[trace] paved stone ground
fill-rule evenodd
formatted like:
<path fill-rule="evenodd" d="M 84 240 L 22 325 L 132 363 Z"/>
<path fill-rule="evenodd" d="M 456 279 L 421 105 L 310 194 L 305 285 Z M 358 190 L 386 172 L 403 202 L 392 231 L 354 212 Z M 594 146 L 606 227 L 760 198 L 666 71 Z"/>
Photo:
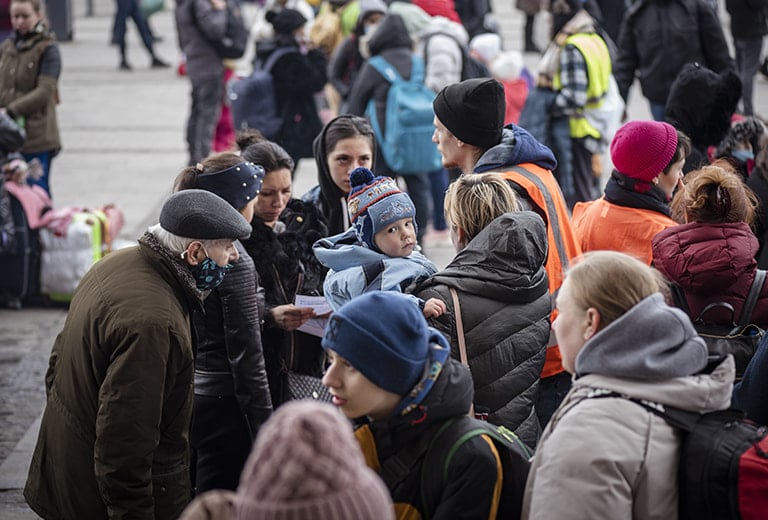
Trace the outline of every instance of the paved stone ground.
<path fill-rule="evenodd" d="M 86 0 L 72 0 L 75 18 L 74 41 L 61 44 L 64 68 L 60 84 L 62 102 L 58 109 L 64 149 L 54 162 L 52 185 L 56 205 L 94 205 L 115 202 L 124 210 L 127 221 L 120 238 L 132 241 L 150 224 L 156 220 L 160 204 L 170 191 L 173 179 L 186 161 L 184 126 L 188 105 L 188 81 L 176 76 L 174 70 L 152 70 L 147 68 L 149 61 L 133 27 L 129 22 L 129 56 L 135 70 L 130 73 L 117 71 L 117 50 L 108 44 L 114 7 L 114 2 L 94 0 L 95 16 L 85 17 Z M 24 503 L 21 493 L 37 430 L 36 424 L 45 403 L 43 379 L 51 346 L 66 317 L 64 308 L 30 308 L 19 311 L 0 309 L 0 518 L 7 520 L 25 520 L 37 518 Z M 507 49 L 521 49 L 523 19 L 508 0 L 493 1 Z M 165 59 L 176 62 L 178 55 L 171 11 L 164 11 L 152 17 L 152 25 L 164 38 L 157 52 Z M 299 165 L 294 192 L 299 196 L 315 183 L 316 173 L 312 161 L 304 161 Z M 756 84 L 756 106 L 759 113 L 768 115 L 768 82 L 760 76 Z M 649 118 L 647 105 L 635 89 L 629 109 L 632 119 Z M 443 266 L 454 256 L 450 247 L 438 247 L 425 251 L 439 266 Z M 529 68 L 535 67 L 537 56 L 529 54 L 524 57 Z"/>

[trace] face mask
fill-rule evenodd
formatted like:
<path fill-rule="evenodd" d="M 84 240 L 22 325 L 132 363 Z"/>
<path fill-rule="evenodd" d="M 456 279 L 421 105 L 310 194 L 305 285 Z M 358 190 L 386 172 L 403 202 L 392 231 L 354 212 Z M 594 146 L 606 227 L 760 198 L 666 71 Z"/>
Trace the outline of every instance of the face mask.
<path fill-rule="evenodd" d="M 746 162 L 747 160 L 754 159 L 754 153 L 750 150 L 742 149 L 737 150 L 733 150 L 731 153 L 732 157 L 742 162 Z"/>
<path fill-rule="evenodd" d="M 197 265 L 189 265 L 190 269 L 196 281 L 196 286 L 200 291 L 211 290 L 219 286 L 223 280 L 226 272 L 233 267 L 231 264 L 220 266 L 207 255 L 207 251 L 203 249 L 207 256 L 202 262 Z"/>
<path fill-rule="evenodd" d="M 365 25 L 363 29 L 363 33 L 367 35 L 372 35 L 378 27 L 378 23 L 376 24 L 371 24 Z"/>

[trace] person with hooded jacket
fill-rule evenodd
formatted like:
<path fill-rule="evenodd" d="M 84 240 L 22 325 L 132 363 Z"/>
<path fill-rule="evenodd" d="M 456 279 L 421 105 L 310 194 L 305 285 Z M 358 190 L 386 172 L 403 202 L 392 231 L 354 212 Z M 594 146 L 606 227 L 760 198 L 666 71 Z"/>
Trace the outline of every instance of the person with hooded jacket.
<path fill-rule="evenodd" d="M 390 13 L 382 20 L 370 39 L 368 45 L 371 56 L 380 56 L 393 66 L 403 79 L 409 79 L 411 74 L 413 51 L 413 43 L 402 17 Z M 361 69 L 349 95 L 347 110 L 351 114 L 363 116 L 369 103 L 372 99 L 381 129 L 386 128 L 386 108 L 390 82 L 385 78 L 372 66 L 366 62 Z M 411 174 L 404 177 L 408 191 L 416 208 L 417 236 L 420 242 L 426 232 L 429 214 L 429 171 L 421 174 Z M 380 154 L 376 161 L 373 170 L 377 176 L 395 177 L 396 175 Z"/>
<path fill-rule="evenodd" d="M 340 115 L 327 123 L 313 143 L 314 156 L 317 168 L 318 184 L 302 196 L 302 200 L 315 206 L 323 217 L 327 228 L 328 236 L 336 235 L 345 231 L 351 226 L 347 206 L 347 197 L 351 189 L 349 174 L 357 167 L 372 168 L 374 163 L 376 142 L 372 127 L 365 118 L 352 115 Z"/>
<path fill-rule="evenodd" d="M 367 41 L 373 33 L 387 11 L 387 5 L 381 0 L 361 0 L 360 5 L 360 12 L 356 26 L 353 32 L 344 39 L 333 53 L 328 63 L 328 81 L 336 90 L 340 98 L 340 108 L 339 113 L 346 113 L 346 102 L 353 84 L 366 58 L 361 52 L 361 47 L 367 46 Z"/>
<path fill-rule="evenodd" d="M 461 313 L 467 358 L 475 389 L 475 412 L 487 413 L 487 420 L 515 432 L 529 446 L 535 448 L 540 430 L 534 404 L 538 396 L 538 385 L 549 339 L 551 302 L 544 265 L 547 255 L 546 227 L 541 217 L 530 211 L 518 211 L 517 198 L 505 180 L 497 174 L 480 174 L 461 177 L 450 186 L 446 198 L 446 217 L 454 232 L 457 255 L 446 267 L 413 289 L 412 293 L 421 299 L 438 298 L 446 303 L 447 310 L 442 316 L 429 320 L 450 341 L 453 358 L 461 359 L 456 314 Z"/>
<path fill-rule="evenodd" d="M 652 240 L 653 264 L 666 278 L 681 287 L 692 321 L 701 316 L 708 323 L 727 326 L 738 320 L 758 268 L 755 258 L 759 242 L 750 227 L 755 215 L 756 199 L 736 174 L 712 164 L 690 173 L 686 178 L 684 190 L 675 198 L 674 205 L 680 205 L 686 223 L 662 230 Z M 768 327 L 768 285 L 764 285 L 753 310 L 751 322 L 764 329 Z M 708 305 L 716 302 L 725 302 L 733 307 L 733 313 L 721 308 L 712 309 L 701 315 Z"/>
<path fill-rule="evenodd" d="M 658 272 L 629 255 L 612 251 L 589 252 L 570 269 L 557 297 L 558 316 L 552 327 L 558 336 L 564 366 L 574 377 L 573 387 L 545 429 L 534 457 L 525 493 L 522 518 L 528 520 L 560 518 L 597 519 L 631 518 L 637 520 L 678 518 L 678 474 L 682 435 L 661 417 L 631 399 L 643 400 L 692 412 L 705 413 L 726 409 L 730 406 L 735 364 L 731 355 L 709 370 L 706 345 L 683 312 L 666 304 L 661 293 L 665 284 Z"/>
<path fill-rule="evenodd" d="M 442 520 L 461 518 L 518 518 L 528 463 L 521 451 L 510 451 L 509 467 L 501 474 L 502 461 L 497 446 L 487 434 L 475 436 L 458 445 L 448 463 L 443 456 L 430 456 L 429 449 L 438 434 L 449 434 L 453 426 L 467 422 L 474 427 L 483 424 L 467 416 L 473 399 L 472 381 L 469 369 L 450 356 L 450 347 L 441 333 L 429 327 L 418 306 L 407 296 L 396 292 L 375 291 L 364 294 L 342 306 L 330 319 L 322 343 L 329 356 L 330 364 L 323 380 L 333 396 L 333 403 L 350 419 L 368 418 L 368 423 L 358 428 L 355 433 L 368 465 L 379 473 L 390 491 L 398 519 L 427 518 Z M 501 495 L 502 488 L 510 492 Z"/>
<path fill-rule="evenodd" d="M 458 167 L 465 173 L 498 172 L 508 181 L 517 194 L 522 209 L 529 209 L 539 214 L 547 225 L 548 254 L 545 268 L 549 282 L 549 293 L 554 294 L 561 285 L 565 271 L 571 260 L 582 253 L 571 226 L 569 213 L 561 191 L 552 173 L 557 163 L 551 150 L 537 141 L 528 131 L 514 124 L 504 126 L 506 104 L 503 86 L 494 79 L 469 79 L 445 88 L 436 96 L 433 106 L 435 112 L 433 141 L 437 144 L 445 167 Z M 547 351 L 536 408 L 540 423 L 544 425 L 570 386 L 570 378 L 563 370 L 555 337 L 551 336 Z"/>

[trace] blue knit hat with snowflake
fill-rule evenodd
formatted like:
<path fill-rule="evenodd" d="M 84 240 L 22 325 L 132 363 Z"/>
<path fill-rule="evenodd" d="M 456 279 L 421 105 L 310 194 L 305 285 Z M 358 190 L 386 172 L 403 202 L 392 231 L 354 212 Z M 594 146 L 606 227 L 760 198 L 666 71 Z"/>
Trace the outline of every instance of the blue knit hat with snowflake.
<path fill-rule="evenodd" d="M 348 210 L 351 222 L 359 241 L 366 247 L 375 251 L 380 251 L 374 242 L 374 234 L 399 220 L 405 218 L 412 218 L 415 230 L 415 207 L 410 197 L 399 189 L 396 182 L 393 178 L 382 176 L 374 176 L 370 169 L 360 167 L 352 171 L 350 177 L 351 190 L 348 196 Z"/>

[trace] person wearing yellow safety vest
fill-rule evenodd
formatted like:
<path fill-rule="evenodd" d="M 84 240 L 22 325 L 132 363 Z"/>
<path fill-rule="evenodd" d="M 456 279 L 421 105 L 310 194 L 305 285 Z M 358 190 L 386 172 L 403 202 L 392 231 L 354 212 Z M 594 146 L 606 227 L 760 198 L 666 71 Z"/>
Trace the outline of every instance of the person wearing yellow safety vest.
<path fill-rule="evenodd" d="M 517 193 L 522 209 L 531 210 L 539 214 L 547 225 L 548 255 L 545 265 L 551 295 L 558 290 L 564 278 L 564 272 L 573 258 L 582 253 L 571 225 L 568 210 L 562 193 L 552 173 L 557 164 L 554 154 L 522 127 L 512 124 L 504 126 L 505 102 L 503 86 L 495 79 L 479 78 L 467 80 L 447 86 L 436 97 L 433 103 L 435 132 L 432 138 L 441 154 L 444 167 L 459 167 L 464 174 L 492 172 L 500 173 Z M 556 339 L 551 334 L 535 407 L 542 428 L 570 388 L 570 375 L 564 372 Z"/>
<path fill-rule="evenodd" d="M 600 155 L 605 149 L 610 139 L 607 123 L 600 117 L 592 117 L 601 107 L 607 95 L 611 78 L 611 58 L 607 44 L 597 32 L 597 23 L 582 6 L 582 0 L 555 0 L 552 4 L 554 37 L 541 60 L 538 71 L 537 86 L 554 91 L 554 98 L 548 105 L 550 121 L 561 120 L 564 125 L 567 118 L 570 141 L 570 151 L 566 139 L 564 145 L 556 148 L 559 165 L 555 175 L 560 179 L 570 207 L 576 202 L 592 200 L 598 196 L 598 182 L 601 174 Z"/>

